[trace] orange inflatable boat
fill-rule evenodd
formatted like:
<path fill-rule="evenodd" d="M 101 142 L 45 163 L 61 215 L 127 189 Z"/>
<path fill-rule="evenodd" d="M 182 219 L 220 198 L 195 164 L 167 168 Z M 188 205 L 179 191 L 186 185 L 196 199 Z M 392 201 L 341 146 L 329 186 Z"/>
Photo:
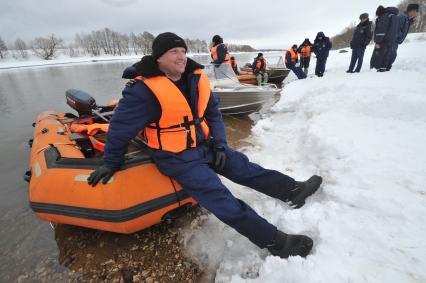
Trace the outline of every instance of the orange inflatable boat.
<path fill-rule="evenodd" d="M 133 140 L 129 147 L 122 167 L 107 184 L 102 184 L 92 187 L 87 184 L 87 178 L 102 162 L 103 139 L 104 133 L 98 129 L 108 130 L 105 126 L 112 115 L 113 106 L 98 107 L 91 96 L 79 90 L 68 90 L 66 93 L 67 103 L 77 111 L 79 115 L 58 113 L 53 111 L 47 111 L 40 114 L 34 124 L 34 136 L 31 142 L 30 170 L 26 172 L 25 178 L 29 183 L 29 198 L 30 206 L 37 216 L 43 220 L 121 233 L 132 233 L 147 228 L 164 220 L 174 218 L 197 203 L 188 196 L 177 182 L 159 172 L 147 153 L 147 148 L 139 140 Z M 83 131 L 87 125 L 88 132 Z M 96 123 L 99 127 L 93 127 Z"/>

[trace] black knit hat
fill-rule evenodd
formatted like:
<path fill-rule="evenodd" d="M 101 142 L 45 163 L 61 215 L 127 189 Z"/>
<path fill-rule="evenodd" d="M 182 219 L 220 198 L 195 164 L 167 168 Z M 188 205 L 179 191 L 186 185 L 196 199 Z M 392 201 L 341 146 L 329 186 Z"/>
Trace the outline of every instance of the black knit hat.
<path fill-rule="evenodd" d="M 263 53 L 259 52 L 257 56 L 258 58 L 263 56 Z"/>
<path fill-rule="evenodd" d="M 385 9 L 381 4 L 376 10 L 376 16 L 378 16 L 378 17 L 384 14 L 385 13 Z"/>
<path fill-rule="evenodd" d="M 419 5 L 417 4 L 409 4 L 407 7 L 407 12 L 414 10 L 418 12 L 419 10 Z"/>
<path fill-rule="evenodd" d="M 216 45 L 223 43 L 223 39 L 220 37 L 222 36 L 216 35 L 214 37 L 213 35 L 212 42 Z"/>
<path fill-rule="evenodd" d="M 362 13 L 359 17 L 360 20 L 367 19 L 369 18 L 369 14 L 367 13 Z"/>
<path fill-rule="evenodd" d="M 295 44 L 291 47 L 294 49 L 295 47 L 297 49 L 298 46 Z"/>
<path fill-rule="evenodd" d="M 156 60 L 169 50 L 176 47 L 181 47 L 187 50 L 187 46 L 185 42 L 182 38 L 175 34 L 170 32 L 160 33 L 153 41 L 152 46 L 152 55 L 154 59 L 155 60 Z"/>

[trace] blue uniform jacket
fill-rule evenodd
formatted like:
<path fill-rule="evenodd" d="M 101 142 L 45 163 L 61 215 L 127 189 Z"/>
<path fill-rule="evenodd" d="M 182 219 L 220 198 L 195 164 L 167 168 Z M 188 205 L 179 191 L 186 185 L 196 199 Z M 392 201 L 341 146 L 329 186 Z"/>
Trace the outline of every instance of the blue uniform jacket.
<path fill-rule="evenodd" d="M 399 12 L 397 8 L 393 7 L 389 7 L 385 9 L 385 13 L 376 19 L 376 22 L 374 34 L 374 42 L 378 44 L 383 44 L 389 47 L 393 46 L 395 44 L 397 36 L 399 24 L 398 21 L 397 16 Z"/>
<path fill-rule="evenodd" d="M 401 13 L 397 15 L 398 23 L 398 31 L 396 41 L 399 44 L 403 43 L 407 35 L 411 25 L 415 22 L 414 21 L 409 19 L 408 15 L 405 13 Z"/>
<path fill-rule="evenodd" d="M 319 31 L 314 42 L 312 50 L 317 57 L 320 58 L 327 58 L 329 55 L 329 51 L 332 47 L 332 44 L 329 38 L 330 37 L 325 37 L 324 33 Z M 322 38 L 320 41 L 319 37 L 323 37 Z"/>
<path fill-rule="evenodd" d="M 356 27 L 353 34 L 352 39 L 350 43 L 350 47 L 353 49 L 360 48 L 366 48 L 366 47 L 370 42 L 372 38 L 372 23 L 371 21 L 367 21 L 365 22 L 359 23 Z"/>
<path fill-rule="evenodd" d="M 106 166 L 112 169 L 118 169 L 121 165 L 129 140 L 134 137 L 149 124 L 159 121 L 161 114 L 161 107 L 157 99 L 143 81 L 137 81 L 126 86 L 122 92 L 122 96 L 110 122 L 110 126 L 107 135 L 104 155 L 103 159 Z M 226 134 L 221 113 L 218 107 L 219 102 L 218 98 L 211 94 L 204 116 L 210 129 L 210 134 L 215 147 L 221 147 L 226 145 Z M 122 76 L 126 78 L 135 77 L 135 75 L 141 75 L 146 78 L 158 76 L 164 76 L 151 56 L 144 56 L 141 61 L 126 69 Z M 189 88 L 190 96 L 189 98 L 192 111 L 197 111 L 198 99 L 198 87 L 199 75 L 193 74 L 194 70 L 203 68 L 203 66 L 188 58 L 186 69 L 182 76 L 186 81 Z M 204 141 L 204 136 L 201 128 L 198 124 L 196 134 L 198 142 Z"/>

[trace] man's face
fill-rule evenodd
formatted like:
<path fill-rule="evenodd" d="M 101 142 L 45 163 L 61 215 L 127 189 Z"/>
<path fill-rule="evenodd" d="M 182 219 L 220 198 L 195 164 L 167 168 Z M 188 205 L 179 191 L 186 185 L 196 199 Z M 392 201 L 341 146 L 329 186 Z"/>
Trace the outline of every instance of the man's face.
<path fill-rule="evenodd" d="M 412 10 L 408 12 L 408 16 L 410 20 L 411 19 L 415 20 L 417 16 L 417 12 L 416 10 Z"/>
<path fill-rule="evenodd" d="M 187 61 L 185 48 L 181 47 L 176 47 L 169 50 L 160 57 L 157 59 L 158 65 L 160 70 L 167 74 L 175 75 L 180 75 L 184 73 Z"/>
<path fill-rule="evenodd" d="M 365 19 L 361 19 L 360 22 L 363 23 L 367 21 L 369 19 L 367 18 L 363 18 Z"/>

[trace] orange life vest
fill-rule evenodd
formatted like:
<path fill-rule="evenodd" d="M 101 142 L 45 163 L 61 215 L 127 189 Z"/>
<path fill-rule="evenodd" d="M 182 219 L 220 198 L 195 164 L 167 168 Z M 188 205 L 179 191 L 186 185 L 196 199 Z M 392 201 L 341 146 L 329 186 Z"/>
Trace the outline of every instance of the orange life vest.
<path fill-rule="evenodd" d="M 287 51 L 285 58 L 286 58 L 285 63 L 288 64 L 287 55 L 287 53 L 290 53 L 291 57 L 291 60 L 294 65 L 297 62 L 298 56 L 297 52 L 292 49 L 294 48 L 291 48 L 291 49 Z"/>
<path fill-rule="evenodd" d="M 217 45 L 211 48 L 211 56 L 214 62 L 215 61 L 218 59 L 217 49 L 220 44 Z M 228 46 L 225 45 L 227 51 L 224 59 L 224 63 L 226 63 L 230 64 L 230 59 Z"/>
<path fill-rule="evenodd" d="M 164 76 L 160 76 L 149 78 L 136 77 L 135 80 L 143 80 L 156 97 L 160 104 L 162 112 L 161 116 L 158 122 L 148 125 L 143 132 L 143 138 L 148 146 L 152 148 L 177 153 L 181 152 L 187 149 L 196 147 L 196 125 L 201 125 L 206 141 L 209 137 L 209 128 L 203 116 L 210 98 L 210 83 L 206 75 L 201 70 L 197 70 L 193 73 L 201 75 L 198 85 L 198 117 L 194 117 L 190 107 L 184 95 L 174 83 Z"/>
<path fill-rule="evenodd" d="M 307 58 L 311 56 L 311 46 L 307 45 L 306 47 L 305 45 L 301 48 L 300 57 L 303 58 Z"/>
<path fill-rule="evenodd" d="M 72 124 L 71 127 L 71 131 L 77 133 L 81 133 L 86 132 L 94 148 L 99 151 L 104 152 L 105 143 L 96 139 L 95 135 L 100 131 L 107 132 L 109 128 L 109 124 L 106 124 L 95 123 L 91 124 Z"/>
<path fill-rule="evenodd" d="M 265 70 L 266 68 L 266 60 L 264 59 L 258 59 L 256 63 L 256 70 L 261 71 L 261 70 Z M 264 63 L 262 67 L 262 62 Z"/>

